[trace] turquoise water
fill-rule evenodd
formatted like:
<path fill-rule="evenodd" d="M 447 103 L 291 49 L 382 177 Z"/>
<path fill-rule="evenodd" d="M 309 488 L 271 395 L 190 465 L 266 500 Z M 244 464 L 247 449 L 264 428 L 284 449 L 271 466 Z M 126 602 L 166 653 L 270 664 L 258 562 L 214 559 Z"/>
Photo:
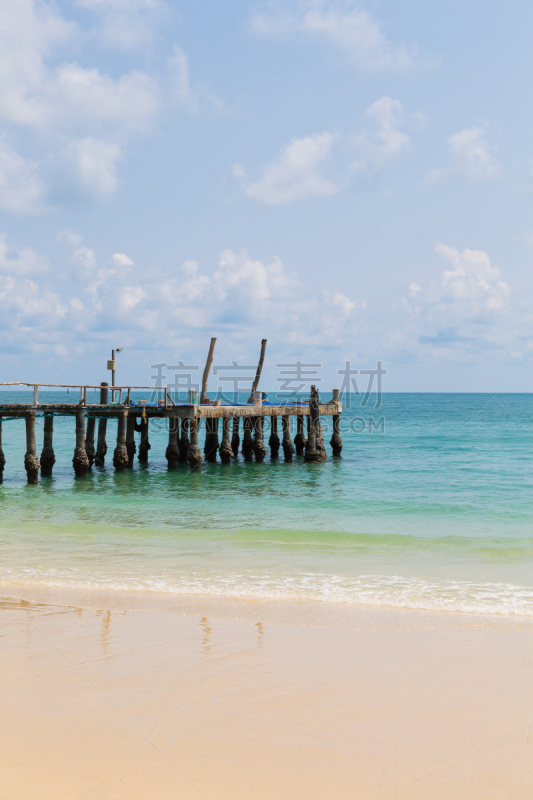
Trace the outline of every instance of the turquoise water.
<path fill-rule="evenodd" d="M 528 395 L 476 395 L 386 394 L 379 409 L 360 407 L 360 397 L 353 397 L 342 418 L 344 447 L 341 459 L 328 458 L 324 464 L 310 466 L 297 457 L 293 463 L 246 463 L 240 458 L 229 466 L 205 464 L 196 474 L 184 464 L 169 473 L 164 456 L 168 435 L 162 424 L 152 425 L 150 463 L 116 475 L 111 465 L 116 423 L 109 423 L 107 466 L 77 480 L 73 476 L 74 420 L 56 418 L 54 440 L 57 461 L 52 479 L 41 479 L 38 486 L 27 486 L 24 467 L 24 421 L 3 422 L 3 447 L 7 461 L 0 493 L 0 583 L 5 589 L 28 584 L 103 589 L 266 598 L 316 599 L 331 602 L 508 614 L 533 615 L 533 446 L 532 397 Z M 0 403 L 22 395 L 2 393 Z M 371 416 L 379 429 L 368 431 Z M 39 450 L 42 442 L 42 419 L 38 432 Z"/>

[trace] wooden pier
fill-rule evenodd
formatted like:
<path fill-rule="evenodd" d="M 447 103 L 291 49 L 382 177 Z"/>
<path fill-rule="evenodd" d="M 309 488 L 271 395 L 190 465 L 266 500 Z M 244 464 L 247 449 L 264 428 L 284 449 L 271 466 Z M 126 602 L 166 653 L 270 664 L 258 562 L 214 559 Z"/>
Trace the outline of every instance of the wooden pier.
<path fill-rule="evenodd" d="M 174 402 L 166 387 L 110 387 L 104 383 L 99 386 L 16 383 L 0 383 L 0 387 L 32 387 L 33 401 L 26 404 L 0 404 L 0 483 L 6 464 L 2 444 L 2 420 L 25 418 L 26 452 L 24 462 L 29 484 L 37 483 L 40 472 L 42 477 L 51 477 L 55 459 L 53 444 L 54 417 L 73 417 L 75 440 L 73 466 L 76 476 L 83 477 L 93 465 L 104 467 L 107 453 L 107 420 L 118 420 L 116 442 L 112 462 L 116 471 L 132 468 L 136 451 L 135 432 L 140 433 L 138 458 L 141 463 L 148 461 L 150 419 L 169 419 L 169 438 L 166 454 L 169 469 L 187 461 L 192 469 L 198 469 L 203 461 L 229 463 L 236 457 L 240 447 L 245 460 L 263 462 L 270 447 L 270 460 L 278 459 L 280 449 L 286 462 L 292 461 L 295 454 L 303 456 L 306 462 L 319 462 L 327 457 L 322 434 L 321 417 L 333 417 L 333 434 L 330 442 L 334 456 L 339 456 L 343 448 L 338 425 L 342 408 L 339 390 L 333 389 L 333 400 L 322 403 L 314 386 L 308 401 L 272 404 L 264 400 L 262 392 L 254 391 L 253 402 L 243 405 L 227 405 L 201 397 L 199 392 L 189 392 L 189 402 L 182 404 Z M 79 402 L 70 404 L 39 403 L 39 387 L 75 390 L 80 392 Z M 135 390 L 158 392 L 164 398 L 154 403 L 133 400 L 131 394 Z M 39 455 L 36 437 L 36 417 L 44 417 L 43 447 Z M 200 451 L 198 433 L 204 419 L 206 432 L 204 454 Z M 95 389 L 100 392 L 99 403 L 87 403 L 87 392 Z M 297 433 L 293 445 L 290 422 L 291 415 L 297 418 Z M 109 403 L 109 391 L 118 394 L 118 401 Z M 269 422 L 269 438 L 265 445 L 265 419 Z"/>

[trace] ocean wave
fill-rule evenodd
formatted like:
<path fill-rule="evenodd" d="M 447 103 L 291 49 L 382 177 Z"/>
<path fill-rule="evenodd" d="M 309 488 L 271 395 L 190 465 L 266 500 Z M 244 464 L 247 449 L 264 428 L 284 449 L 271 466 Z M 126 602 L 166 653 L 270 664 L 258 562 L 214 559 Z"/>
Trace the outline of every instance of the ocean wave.
<path fill-rule="evenodd" d="M 31 569 L 16 571 L 7 569 L 0 572 L 0 586 L 9 587 L 25 585 L 68 589 L 154 593 L 219 597 L 246 600 L 315 601 L 355 606 L 367 606 L 512 616 L 533 617 L 533 588 L 503 583 L 480 583 L 453 581 L 434 582 L 419 578 L 397 576 L 363 575 L 353 578 L 315 573 L 286 576 L 235 573 L 215 576 L 112 576 L 101 573 L 87 576 L 52 569 L 41 572 Z"/>

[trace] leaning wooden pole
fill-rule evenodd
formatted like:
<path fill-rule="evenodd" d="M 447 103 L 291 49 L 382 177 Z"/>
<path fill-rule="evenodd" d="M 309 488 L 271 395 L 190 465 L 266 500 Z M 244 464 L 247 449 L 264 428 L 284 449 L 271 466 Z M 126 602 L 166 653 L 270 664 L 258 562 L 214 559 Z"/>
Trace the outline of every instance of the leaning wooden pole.
<path fill-rule="evenodd" d="M 311 396 L 309 402 L 309 431 L 307 444 L 304 457 L 306 462 L 316 463 L 322 461 L 322 456 L 320 451 L 317 446 L 317 438 L 320 434 L 319 400 L 317 388 L 314 386 L 311 387 Z"/>
<path fill-rule="evenodd" d="M 261 346 L 260 355 L 255 377 L 253 383 L 250 396 L 248 400 L 248 404 L 254 402 L 255 393 L 259 384 L 260 379 L 263 366 L 267 342 L 267 339 L 262 339 Z"/>
<path fill-rule="evenodd" d="M 216 341 L 216 337 L 211 337 L 210 345 L 206 363 L 203 374 L 202 381 L 202 388 L 200 400 L 200 404 L 205 403 L 208 383 L 209 374 L 213 360 L 214 352 Z"/>

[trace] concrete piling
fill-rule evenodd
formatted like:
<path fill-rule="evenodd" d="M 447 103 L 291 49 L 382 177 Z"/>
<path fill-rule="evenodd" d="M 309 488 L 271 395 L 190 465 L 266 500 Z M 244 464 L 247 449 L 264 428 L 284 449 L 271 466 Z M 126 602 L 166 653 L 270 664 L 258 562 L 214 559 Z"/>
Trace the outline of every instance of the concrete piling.
<path fill-rule="evenodd" d="M 296 435 L 294 439 L 294 444 L 296 452 L 298 456 L 304 455 L 305 449 L 307 442 L 304 432 L 304 419 L 303 415 L 297 415 L 297 431 Z"/>
<path fill-rule="evenodd" d="M 223 432 L 222 441 L 219 451 L 221 462 L 224 464 L 230 464 L 233 456 L 233 450 L 231 446 L 230 440 L 232 421 L 231 417 L 225 417 L 222 421 L 222 428 Z"/>
<path fill-rule="evenodd" d="M 138 460 L 142 463 L 148 463 L 148 452 L 151 448 L 149 440 L 149 421 L 144 412 L 141 418 L 141 438 L 139 447 Z"/>
<path fill-rule="evenodd" d="M 189 432 L 189 419 L 186 417 L 181 419 L 181 433 L 178 446 L 179 448 L 179 459 L 180 463 L 186 463 L 188 459 L 189 441 L 188 430 Z"/>
<path fill-rule="evenodd" d="M 95 462 L 96 466 L 103 467 L 105 464 L 105 458 L 107 451 L 106 435 L 107 427 L 107 418 L 99 418 L 98 430 L 97 447 L 95 457 Z"/>
<path fill-rule="evenodd" d="M 113 457 L 113 464 L 116 471 L 124 471 L 128 466 L 129 460 L 126 445 L 126 413 L 121 413 L 117 419 L 117 442 Z"/>
<path fill-rule="evenodd" d="M 87 421 L 87 427 L 85 439 L 85 448 L 89 463 L 89 467 L 92 468 L 95 460 L 95 445 L 94 441 L 95 431 L 95 418 L 91 416 L 88 416 Z M 43 474 L 42 463 L 42 457 L 41 460 L 41 474 Z"/>
<path fill-rule="evenodd" d="M 253 450 L 256 462 L 263 463 L 267 450 L 264 443 L 264 417 L 258 417 L 253 417 L 254 425 L 254 429 Z"/>
<path fill-rule="evenodd" d="M 4 453 L 2 447 L 2 419 L 0 416 L 0 485 L 3 480 L 3 474 L 5 466 L 6 461 Z"/>
<path fill-rule="evenodd" d="M 214 463 L 217 459 L 217 452 L 219 447 L 218 426 L 219 418 L 206 418 L 206 434 L 204 448 L 205 459 L 209 462 Z"/>
<path fill-rule="evenodd" d="M 188 459 L 191 469 L 198 469 L 202 463 L 202 456 L 198 441 L 198 419 L 193 417 L 190 421 L 189 434 L 190 432 L 190 443 L 188 453 Z"/>
<path fill-rule="evenodd" d="M 233 417 L 233 430 L 231 442 L 232 452 L 233 450 L 234 458 L 238 456 L 240 442 L 239 429 L 240 417 Z"/>
<path fill-rule="evenodd" d="M 53 448 L 53 431 L 54 417 L 51 415 L 45 415 L 44 422 L 44 432 L 43 447 L 40 458 L 41 472 L 41 477 L 51 477 L 54 464 L 56 460 Z"/>
<path fill-rule="evenodd" d="M 26 452 L 24 462 L 28 484 L 34 485 L 38 483 L 38 479 L 40 463 L 37 455 L 36 448 L 35 419 L 35 411 L 30 411 L 25 413 L 26 433 Z"/>
<path fill-rule="evenodd" d="M 320 451 L 317 446 L 317 439 L 319 435 L 319 408 L 318 393 L 315 386 L 311 386 L 311 397 L 309 403 L 309 418 L 308 439 L 304 457 L 306 462 L 315 463 L 322 461 L 322 456 Z"/>
<path fill-rule="evenodd" d="M 136 450 L 135 435 L 135 416 L 132 414 L 128 414 L 126 424 L 126 447 L 128 458 L 128 467 L 132 469 L 134 462 L 134 458 Z"/>
<path fill-rule="evenodd" d="M 294 446 L 291 440 L 290 429 L 290 415 L 282 415 L 282 435 L 283 433 L 282 445 L 284 454 L 284 458 L 286 462 L 293 462 Z"/>
<path fill-rule="evenodd" d="M 178 430 L 179 418 L 175 417 L 169 418 L 169 440 L 166 452 L 166 457 L 169 469 L 173 469 L 178 465 L 179 461 L 178 434 Z"/>
<path fill-rule="evenodd" d="M 89 460 L 85 448 L 85 416 L 83 411 L 78 411 L 76 414 L 76 445 L 72 462 L 76 477 L 83 477 L 86 475 L 89 468 Z"/>
<path fill-rule="evenodd" d="M 252 418 L 248 416 L 243 418 L 243 432 L 242 453 L 245 461 L 253 461 L 253 454 L 254 450 L 252 436 Z"/>
<path fill-rule="evenodd" d="M 272 415 L 270 419 L 271 421 L 271 431 L 268 443 L 270 448 L 271 459 L 277 459 L 279 455 L 280 444 L 280 440 L 277 431 L 277 424 L 278 418 L 276 415 Z"/>

